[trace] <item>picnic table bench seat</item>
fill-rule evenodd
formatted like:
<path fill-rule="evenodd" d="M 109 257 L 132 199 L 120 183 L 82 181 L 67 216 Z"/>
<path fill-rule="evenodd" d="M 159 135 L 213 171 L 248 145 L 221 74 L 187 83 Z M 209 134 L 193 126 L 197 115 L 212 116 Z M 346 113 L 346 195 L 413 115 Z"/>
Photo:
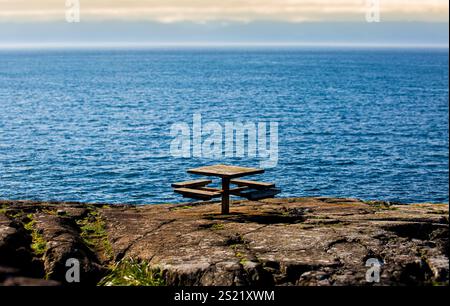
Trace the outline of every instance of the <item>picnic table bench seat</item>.
<path fill-rule="evenodd" d="M 213 198 L 220 197 L 222 192 L 218 191 L 212 191 L 196 189 L 188 188 L 177 188 L 173 190 L 185 197 L 197 199 L 202 200 L 210 200 Z"/>
<path fill-rule="evenodd" d="M 236 179 L 232 179 L 230 183 L 239 187 L 230 189 L 229 192 L 232 195 L 243 197 L 249 200 L 259 200 L 268 198 L 272 198 L 282 191 L 278 188 L 275 188 L 275 183 Z M 209 200 L 221 196 L 224 191 L 220 189 L 206 186 L 213 181 L 206 179 L 199 179 L 188 181 L 175 183 L 171 184 L 175 192 L 180 194 L 187 198 L 191 198 L 201 200 Z"/>
<path fill-rule="evenodd" d="M 231 182 L 232 184 L 243 187 L 247 187 L 255 189 L 267 189 L 275 187 L 275 184 L 273 183 L 262 182 L 256 181 L 244 180 L 235 179 L 231 180 Z"/>
<path fill-rule="evenodd" d="M 171 186 L 174 188 L 186 188 L 199 187 L 203 187 L 211 183 L 212 183 L 212 181 L 207 179 L 197 179 L 199 180 L 194 180 L 181 182 L 173 183 Z"/>

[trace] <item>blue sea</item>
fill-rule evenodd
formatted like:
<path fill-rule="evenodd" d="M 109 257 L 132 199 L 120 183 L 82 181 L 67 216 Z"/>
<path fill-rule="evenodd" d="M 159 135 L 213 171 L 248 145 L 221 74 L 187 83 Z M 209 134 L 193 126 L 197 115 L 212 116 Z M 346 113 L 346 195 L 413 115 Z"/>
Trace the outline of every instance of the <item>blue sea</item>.
<path fill-rule="evenodd" d="M 279 122 L 278 165 L 257 178 L 275 182 L 283 191 L 280 196 L 336 196 L 404 202 L 449 202 L 449 116 L 448 93 L 448 49 L 321 49 L 317 48 L 205 49 L 160 49 L 142 50 L 0 50 L 0 199 L 21 199 L 146 204 L 176 202 L 183 200 L 170 187 L 171 182 L 194 178 L 184 171 L 189 168 L 219 163 L 259 167 L 260 157 L 174 158 L 169 151 L 172 138 L 170 132 L 172 124 L 182 122 L 192 124 L 193 114 L 201 114 L 203 121 L 226 122 Z"/>

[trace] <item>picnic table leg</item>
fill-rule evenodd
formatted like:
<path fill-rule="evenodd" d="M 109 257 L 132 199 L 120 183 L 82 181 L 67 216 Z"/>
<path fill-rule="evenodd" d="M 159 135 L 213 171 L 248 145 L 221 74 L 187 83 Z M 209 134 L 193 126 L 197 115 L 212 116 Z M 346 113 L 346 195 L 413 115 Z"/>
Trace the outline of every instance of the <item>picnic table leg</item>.
<path fill-rule="evenodd" d="M 229 210 L 230 194 L 229 192 L 230 188 L 230 179 L 228 178 L 223 178 L 222 181 L 222 214 L 229 214 Z"/>

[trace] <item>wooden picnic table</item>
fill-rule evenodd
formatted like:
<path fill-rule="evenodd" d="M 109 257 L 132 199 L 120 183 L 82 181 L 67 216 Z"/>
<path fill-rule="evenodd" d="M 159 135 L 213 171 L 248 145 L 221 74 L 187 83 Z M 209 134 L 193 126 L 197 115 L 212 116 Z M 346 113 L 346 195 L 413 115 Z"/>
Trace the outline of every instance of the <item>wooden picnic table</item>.
<path fill-rule="evenodd" d="M 221 195 L 222 201 L 222 214 L 229 214 L 230 192 L 230 180 L 241 177 L 264 173 L 264 169 L 253 168 L 234 166 L 219 164 L 218 165 L 206 166 L 201 167 L 193 169 L 189 169 L 187 172 L 192 174 L 208 176 L 219 177 L 222 179 L 222 191 Z"/>

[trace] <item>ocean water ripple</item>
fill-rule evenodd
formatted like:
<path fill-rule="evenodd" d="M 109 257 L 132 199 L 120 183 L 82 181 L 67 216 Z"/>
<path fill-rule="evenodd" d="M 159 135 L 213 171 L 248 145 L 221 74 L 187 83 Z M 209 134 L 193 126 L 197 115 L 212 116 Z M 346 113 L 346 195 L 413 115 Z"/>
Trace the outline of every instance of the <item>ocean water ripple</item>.
<path fill-rule="evenodd" d="M 228 163 L 252 166 L 259 166 L 258 158 L 228 158 L 224 159 L 174 158 L 169 153 L 171 124 L 181 122 L 192 124 L 192 114 L 201 113 L 204 121 L 275 121 L 279 122 L 279 161 L 277 167 L 268 170 L 261 178 L 276 182 L 283 190 L 282 196 L 335 196 L 407 202 L 448 202 L 448 151 L 448 50 L 323 50 L 319 49 L 203 50 L 156 50 L 91 51 L 87 50 L 45 51 L 0 51 L 0 198 L 123 203 L 160 203 L 180 201 L 169 186 L 171 182 L 191 178 L 184 172 L 188 168 L 215 163 Z"/>

